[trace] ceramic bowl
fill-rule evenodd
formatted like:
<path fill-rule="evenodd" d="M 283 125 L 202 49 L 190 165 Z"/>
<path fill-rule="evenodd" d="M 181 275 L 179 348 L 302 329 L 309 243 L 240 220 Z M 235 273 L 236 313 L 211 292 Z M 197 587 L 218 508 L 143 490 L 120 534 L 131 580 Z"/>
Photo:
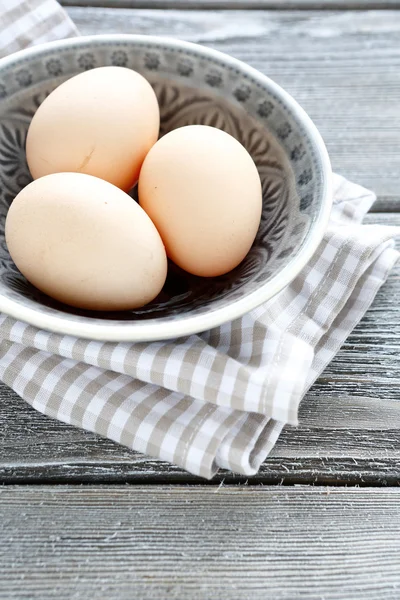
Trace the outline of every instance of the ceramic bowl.
<path fill-rule="evenodd" d="M 0 311 L 44 329 L 86 338 L 115 341 L 145 341 L 166 339 L 204 331 L 240 316 L 268 300 L 290 283 L 307 263 L 322 239 L 331 208 L 331 168 L 324 144 L 313 122 L 288 93 L 262 73 L 231 57 L 202 46 L 172 39 L 133 35 L 101 35 L 53 42 L 17 53 L 0 61 Z M 262 181 L 263 193 L 263 210 L 261 224 L 251 251 L 239 266 L 224 276 L 208 279 L 191 276 L 171 265 L 166 285 L 157 299 L 141 309 L 120 313 L 100 313 L 76 310 L 52 300 L 30 285 L 13 264 L 5 244 L 4 225 L 8 207 L 17 193 L 31 181 L 26 162 L 24 146 L 28 126 L 37 107 L 56 86 L 77 73 L 104 65 L 116 65 L 131 68 L 143 74 L 152 84 L 159 100 L 161 113 L 161 134 L 188 124 L 207 124 L 227 131 L 245 146 L 255 161 Z"/>

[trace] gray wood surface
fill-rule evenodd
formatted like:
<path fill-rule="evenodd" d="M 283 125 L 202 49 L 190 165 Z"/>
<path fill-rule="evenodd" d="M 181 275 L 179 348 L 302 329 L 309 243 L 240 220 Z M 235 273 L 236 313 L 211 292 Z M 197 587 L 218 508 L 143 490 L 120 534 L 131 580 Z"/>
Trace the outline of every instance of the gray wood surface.
<path fill-rule="evenodd" d="M 326 141 L 334 169 L 358 182 L 374 189 L 381 199 L 375 210 L 397 210 L 400 198 L 400 120 L 399 116 L 400 62 L 400 11 L 201 11 L 68 8 L 68 12 L 84 34 L 115 32 L 169 35 L 212 46 L 247 62 L 273 78 L 293 94 L 314 120 Z"/>
<path fill-rule="evenodd" d="M 61 0 L 61 4 L 68 6 L 123 8 L 148 8 L 169 9 L 173 8 L 184 9 L 245 9 L 249 10 L 260 9 L 277 9 L 281 10 L 302 9 L 333 9 L 349 10 L 356 9 L 374 9 L 397 8 L 400 6 L 399 0 Z"/>
<path fill-rule="evenodd" d="M 398 91 L 400 84 L 400 14 L 396 11 L 347 12 L 289 11 L 202 11 L 69 8 L 69 13 L 84 34 L 115 31 L 171 35 L 210 45 L 247 61 L 271 76 L 293 93 L 313 117 L 326 139 L 334 168 L 351 178 L 375 189 L 380 197 L 377 210 L 398 210 L 400 190 L 400 128 Z M 328 483 L 374 485 L 396 485 L 400 480 L 400 407 L 399 332 L 400 267 L 397 267 L 371 309 L 330 366 L 308 394 L 301 407 L 299 429 L 287 428 L 255 481 L 266 483 Z M 0 390 L 0 481 L 11 482 L 196 481 L 179 469 L 135 454 L 109 441 L 55 422 L 35 412 L 3 386 Z M 369 217 L 377 222 L 400 223 L 400 216 L 388 213 Z M 222 473 L 215 481 L 242 481 L 231 474 Z"/>
<path fill-rule="evenodd" d="M 399 485 L 400 479 L 400 263 L 394 269 L 387 283 L 380 291 L 372 307 L 348 339 L 339 353 L 304 399 L 300 409 L 300 424 L 298 428 L 287 427 L 258 475 L 249 481 L 268 483 L 314 483 L 360 485 Z M 200 481 L 176 467 L 138 455 L 118 445 L 89 433 L 67 426 L 41 415 L 32 409 L 3 384 L 0 388 L 0 483 L 27 482 L 196 482 Z M 400 214 L 383 214 L 376 213 L 367 217 L 368 222 L 400 224 Z M 242 477 L 222 472 L 211 483 L 245 481 Z"/>
<path fill-rule="evenodd" d="M 299 428 L 287 428 L 257 477 L 246 480 L 223 472 L 208 486 L 177 468 L 134 453 L 107 440 L 47 418 L 35 411 L 0 383 L 0 483 L 9 483 L 0 487 L 0 600 L 166 599 L 215 600 L 300 600 L 399 600 L 400 591 L 400 264 L 358 327 L 301 404 Z M 348 0 L 288 0 L 78 0 L 83 4 L 135 7 L 146 6 L 148 10 L 70 7 L 68 11 L 83 33 L 130 32 L 171 35 L 210 45 L 244 60 L 276 79 L 300 101 L 316 122 L 326 140 L 336 170 L 378 191 L 379 203 L 368 221 L 400 225 L 400 118 L 400 11 L 349 11 L 348 7 L 399 7 L 399 1 Z M 242 7 L 279 7 L 286 10 L 233 10 Z M 194 10 L 156 10 L 167 5 Z M 211 11 L 217 4 L 232 10 Z M 274 483 L 319 485 L 261 485 Z M 302 10 L 311 5 L 325 10 Z M 328 11 L 331 6 L 347 10 Z M 81 481 L 92 485 L 70 485 Z"/>
<path fill-rule="evenodd" d="M 202 487 L 78 486 L 13 486 L 0 489 L 0 559 L 1 563 L 0 598 L 6 600 L 86 599 L 129 600 L 181 599 L 246 600 L 293 600 L 305 598 L 312 600 L 398 600 L 400 593 L 400 489 L 379 489 L 373 494 L 364 489 L 283 487 L 206 488 Z"/>

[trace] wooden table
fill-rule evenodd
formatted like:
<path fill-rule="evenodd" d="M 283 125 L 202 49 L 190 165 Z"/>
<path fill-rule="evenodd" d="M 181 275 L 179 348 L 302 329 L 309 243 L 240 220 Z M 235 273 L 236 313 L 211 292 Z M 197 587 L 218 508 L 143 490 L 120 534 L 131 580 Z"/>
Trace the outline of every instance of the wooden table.
<path fill-rule="evenodd" d="M 0 481 L 5 485 L 0 488 L 0 599 L 153 599 L 158 598 L 207 599 L 400 599 L 400 267 L 396 267 L 368 313 L 301 404 L 299 428 L 287 428 L 257 477 L 247 479 L 222 472 L 210 484 L 166 464 L 135 454 L 111 442 L 54 421 L 35 412 L 6 387 L 0 386 Z M 174 36 L 209 45 L 246 61 L 282 84 L 306 108 L 325 138 L 335 170 L 375 190 L 379 198 L 367 222 L 400 224 L 400 3 L 396 1 L 348 0 L 323 1 L 292 0 L 288 3 L 270 0 L 97 0 L 68 2 L 68 12 L 84 34 L 112 32 L 146 33 Z"/>

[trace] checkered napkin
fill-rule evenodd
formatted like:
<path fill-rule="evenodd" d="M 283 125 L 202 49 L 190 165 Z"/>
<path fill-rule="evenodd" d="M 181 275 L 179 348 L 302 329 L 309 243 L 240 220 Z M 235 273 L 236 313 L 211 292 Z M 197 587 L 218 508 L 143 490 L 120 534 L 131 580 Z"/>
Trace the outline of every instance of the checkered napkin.
<path fill-rule="evenodd" d="M 307 266 L 291 285 L 265 304 L 239 319 L 204 333 L 170 341 L 132 344 L 91 341 L 47 332 L 0 314 L 0 378 L 35 408 L 49 416 L 100 434 L 138 451 L 176 464 L 193 473 L 210 479 L 219 467 L 248 475 L 254 474 L 273 447 L 283 427 L 296 424 L 299 403 L 308 389 L 330 361 L 368 308 L 399 256 L 393 245 L 393 236 L 400 233 L 400 228 L 360 224 L 375 199 L 374 193 L 334 175 L 334 203 L 329 225 L 321 245 Z M 0 0 L 0 48 L 3 53 L 20 45 L 75 33 L 74 26 L 54 0 Z"/>

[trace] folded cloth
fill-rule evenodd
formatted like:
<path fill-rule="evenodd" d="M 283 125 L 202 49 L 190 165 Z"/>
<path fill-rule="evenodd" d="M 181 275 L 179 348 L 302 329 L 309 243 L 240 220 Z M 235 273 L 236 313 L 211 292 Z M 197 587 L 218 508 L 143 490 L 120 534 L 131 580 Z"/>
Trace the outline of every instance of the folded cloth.
<path fill-rule="evenodd" d="M 78 35 L 78 31 L 73 22 L 55 0 L 0 0 L 0 57 L 22 49 L 31 45 Z"/>
<path fill-rule="evenodd" d="M 49 416 L 100 434 L 138 451 L 174 463 L 195 474 L 211 478 L 220 467 L 247 475 L 254 474 L 273 447 L 285 424 L 296 424 L 299 403 L 309 388 L 333 357 L 368 308 L 399 256 L 391 239 L 400 233 L 400 228 L 375 225 L 362 225 L 362 220 L 376 198 L 373 193 L 336 175 L 334 179 L 334 202 L 328 229 L 315 255 L 291 285 L 265 304 L 236 320 L 204 333 L 170 341 L 131 344 L 92 341 L 46 332 L 6 316 L 0 316 L 0 378 L 36 409 Z M 55 11 L 53 0 L 43 0 L 42 4 Z M 57 24 L 63 10 L 58 6 Z M 17 5 L 33 5 L 31 0 Z M 55 34 L 50 27 L 49 38 Z"/>

